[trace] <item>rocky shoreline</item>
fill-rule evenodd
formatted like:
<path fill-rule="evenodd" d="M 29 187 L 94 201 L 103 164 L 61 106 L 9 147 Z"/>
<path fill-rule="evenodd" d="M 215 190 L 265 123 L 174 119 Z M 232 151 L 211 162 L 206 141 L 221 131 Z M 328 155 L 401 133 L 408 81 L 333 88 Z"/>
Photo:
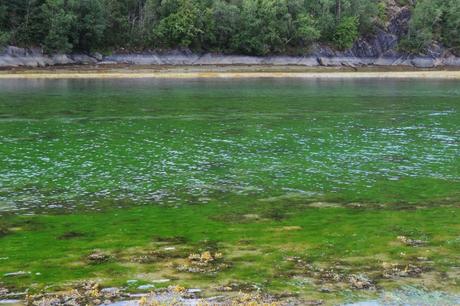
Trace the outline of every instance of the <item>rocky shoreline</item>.
<path fill-rule="evenodd" d="M 64 54 L 48 55 L 37 49 L 28 49 L 9 46 L 0 52 L 0 68 L 8 69 L 19 67 L 33 68 L 42 67 L 79 65 L 104 66 L 121 64 L 128 65 L 173 66 L 204 66 L 219 65 L 282 66 L 321 67 L 410 67 L 419 68 L 460 67 L 460 58 L 453 55 L 441 56 L 386 55 L 375 57 L 361 57 L 335 52 L 333 50 L 321 48 L 316 52 L 303 56 L 255 56 L 207 54 L 197 54 L 185 51 L 173 51 L 161 53 L 152 52 L 137 54 L 116 54 L 105 56 L 98 53 L 90 54 Z"/>

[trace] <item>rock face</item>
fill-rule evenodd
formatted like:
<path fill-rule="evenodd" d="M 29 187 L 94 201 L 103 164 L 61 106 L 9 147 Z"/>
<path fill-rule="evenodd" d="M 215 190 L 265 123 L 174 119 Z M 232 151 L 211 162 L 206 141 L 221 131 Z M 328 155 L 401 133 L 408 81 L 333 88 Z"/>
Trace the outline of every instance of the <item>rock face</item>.
<path fill-rule="evenodd" d="M 410 66 L 420 68 L 430 68 L 446 66 L 455 67 L 460 67 L 460 58 L 450 54 L 443 54 L 439 56 L 418 56 L 396 53 L 393 49 L 389 49 L 383 53 L 379 53 L 385 45 L 391 44 L 389 37 L 383 38 L 388 34 L 383 34 L 379 43 L 359 40 L 352 49 L 342 52 L 334 51 L 327 47 L 321 47 L 304 56 L 268 56 L 264 57 L 254 56 L 207 54 L 180 54 L 176 51 L 169 53 L 119 54 L 107 56 L 80 54 L 57 54 L 49 56 L 39 52 L 13 47 L 9 47 L 0 54 L 0 68 L 30 67 L 29 68 L 65 65 L 113 65 L 117 64 L 138 65 L 170 65 L 174 66 L 187 65 L 194 66 L 217 65 L 258 65 L 291 66 L 318 67 L 316 66 L 335 67 L 390 66 Z M 378 45 L 378 47 L 372 46 L 371 43 Z"/>
<path fill-rule="evenodd" d="M 66 54 L 46 55 L 39 49 L 27 49 L 9 46 L 0 51 L 0 68 L 29 67 L 40 67 L 62 65 L 98 65 L 117 64 L 140 65 L 274 65 L 285 66 L 290 65 L 310 67 L 320 66 L 337 67 L 341 66 L 348 67 L 373 66 L 410 66 L 418 68 L 453 67 L 460 67 L 460 59 L 438 44 L 433 43 L 424 55 L 417 55 L 405 54 L 398 51 L 398 45 L 401 39 L 407 35 L 411 12 L 408 7 L 400 7 L 395 4 L 389 6 L 389 16 L 394 16 L 384 25 L 380 25 L 372 36 L 359 38 L 350 49 L 342 51 L 335 50 L 329 46 L 316 44 L 312 46 L 311 51 L 301 56 L 267 56 L 263 57 L 257 56 L 206 54 L 194 54 L 189 51 L 172 51 L 164 53 L 152 52 L 137 54 L 116 54 L 105 57 L 98 53 L 88 54 Z"/>

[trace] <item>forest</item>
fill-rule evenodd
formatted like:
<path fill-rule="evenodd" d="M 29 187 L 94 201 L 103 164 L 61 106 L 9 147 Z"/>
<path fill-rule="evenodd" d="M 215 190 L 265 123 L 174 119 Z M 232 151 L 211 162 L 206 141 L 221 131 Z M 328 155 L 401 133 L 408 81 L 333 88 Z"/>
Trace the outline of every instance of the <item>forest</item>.
<path fill-rule="evenodd" d="M 256 55 L 302 53 L 316 42 L 328 44 L 339 50 L 349 49 L 359 37 L 371 36 L 378 27 L 383 28 L 391 17 L 390 5 L 411 7 L 412 15 L 407 36 L 401 40 L 400 47 L 403 52 L 422 53 L 434 40 L 453 50 L 460 50 L 460 1 L 456 0 L 271 0 L 2 0 L 0 6 L 0 45 L 14 45 L 24 47 L 41 47 L 47 53 L 83 52 L 140 51 L 185 48 L 198 52 L 202 51 Z"/>

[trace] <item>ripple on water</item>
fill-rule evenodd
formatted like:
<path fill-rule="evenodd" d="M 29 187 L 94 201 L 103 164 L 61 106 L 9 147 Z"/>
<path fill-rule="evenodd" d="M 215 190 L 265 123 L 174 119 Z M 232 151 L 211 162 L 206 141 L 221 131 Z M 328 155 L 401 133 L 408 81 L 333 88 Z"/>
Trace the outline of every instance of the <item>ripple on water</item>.
<path fill-rule="evenodd" d="M 121 88 L 88 83 L 77 88 L 34 88 L 35 92 L 19 96 L 5 91 L 0 100 L 0 107 L 7 117 L 0 119 L 0 209 L 29 209 L 42 206 L 56 207 L 78 205 L 97 205 L 101 200 L 128 201 L 143 203 L 168 203 L 172 201 L 188 201 L 192 198 L 212 198 L 216 195 L 230 194 L 261 198 L 285 194 L 285 189 L 300 190 L 314 194 L 353 194 L 353 201 L 385 186 L 386 194 L 405 194 L 397 188 L 410 188 L 414 185 L 435 184 L 456 188 L 460 179 L 460 148 L 458 128 L 459 114 L 455 90 L 441 100 L 437 99 L 449 85 L 425 84 L 433 93 L 424 97 L 414 93 L 412 88 L 421 84 L 378 85 L 378 96 L 358 95 L 354 84 L 340 83 L 324 84 L 319 88 L 293 82 L 274 88 L 263 82 L 252 82 L 250 87 L 240 83 L 228 83 L 214 87 L 196 83 L 186 86 L 169 85 L 168 90 L 154 91 L 155 84 L 137 85 L 135 93 L 118 84 Z M 406 98 L 394 103 L 394 93 Z M 46 90 L 55 90 L 57 94 L 47 95 Z M 155 116 L 145 112 L 155 108 Z M 331 95 L 325 95 L 321 90 L 327 90 Z"/>

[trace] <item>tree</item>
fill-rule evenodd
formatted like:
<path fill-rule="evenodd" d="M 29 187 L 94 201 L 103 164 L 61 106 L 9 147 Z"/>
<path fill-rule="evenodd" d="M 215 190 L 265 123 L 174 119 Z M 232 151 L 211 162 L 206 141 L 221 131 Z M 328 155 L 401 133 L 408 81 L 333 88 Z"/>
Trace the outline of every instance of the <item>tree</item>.
<path fill-rule="evenodd" d="M 213 36 L 214 40 L 213 47 L 222 51 L 228 50 L 232 50 L 233 46 L 231 45 L 233 40 L 237 33 L 240 25 L 241 19 L 239 8 L 235 5 L 222 0 L 218 0 L 213 3 L 212 7 L 213 29 Z"/>
<path fill-rule="evenodd" d="M 452 48 L 455 52 L 460 52 L 460 2 L 457 0 L 448 0 L 445 4 L 445 14 L 443 19 L 444 21 L 442 27 L 441 26 L 442 32 L 442 40 L 447 46 Z"/>
<path fill-rule="evenodd" d="M 340 49 L 350 48 L 358 37 L 372 34 L 375 28 L 383 25 L 383 20 L 387 18 L 386 0 L 13 0 L 0 2 L 0 44 L 9 43 L 26 47 L 43 45 L 48 52 L 60 52 L 127 49 L 134 50 L 163 47 L 168 48 L 186 47 L 196 51 L 216 51 L 260 55 L 275 53 L 302 52 L 306 46 L 316 41 L 335 44 Z M 413 9 L 409 33 L 401 43 L 401 48 L 414 52 L 422 52 L 435 41 L 440 42 L 452 50 L 460 52 L 460 0 L 427 0 L 407 1 L 398 0 L 398 5 L 410 3 Z"/>
<path fill-rule="evenodd" d="M 298 41 L 296 44 L 308 45 L 320 38 L 320 32 L 317 27 L 317 23 L 310 14 L 300 14 L 295 22 L 296 26 L 296 34 L 295 36 Z"/>
<path fill-rule="evenodd" d="M 343 50 L 351 47 L 358 37 L 359 33 L 358 32 L 358 21 L 357 17 L 344 17 L 341 21 L 336 30 L 334 38 L 334 43 L 338 48 Z"/>
<path fill-rule="evenodd" d="M 172 8 L 171 3 L 173 1 L 165 1 L 168 5 L 166 12 L 170 14 L 165 18 L 161 19 L 154 31 L 154 35 L 159 41 L 161 45 L 171 47 L 177 46 L 184 47 L 190 47 L 196 40 L 201 31 L 198 20 L 199 14 L 199 9 L 196 4 L 189 0 L 182 0 L 176 4 L 178 5 Z"/>
<path fill-rule="evenodd" d="M 44 42 L 45 51 L 50 53 L 59 52 L 68 52 L 72 50 L 73 46 L 71 39 L 71 30 L 76 18 L 71 12 L 67 12 L 64 0 L 47 0 L 42 9 L 47 28 L 48 30 L 45 37 Z"/>
<path fill-rule="evenodd" d="M 100 46 L 106 25 L 105 17 L 101 0 L 69 0 L 66 6 L 66 10 L 71 12 L 75 18 L 72 24 L 72 42 L 75 49 L 83 51 L 88 51 L 100 47 Z"/>
<path fill-rule="evenodd" d="M 442 19 L 443 13 L 443 6 L 439 0 L 422 0 L 417 2 L 412 14 L 412 17 L 409 24 L 409 31 L 407 37 L 402 40 L 400 47 L 404 50 L 411 52 L 424 52 L 428 46 L 433 40 L 438 38 L 434 31 L 436 29 Z"/>
<path fill-rule="evenodd" d="M 9 36 L 9 30 L 7 26 L 7 17 L 8 17 L 7 13 L 7 9 L 6 5 L 2 4 L 0 4 L 0 47 L 4 46 L 5 45 L 9 42 L 10 37 Z"/>
<path fill-rule="evenodd" d="M 292 17 L 289 13 L 286 1 L 264 0 L 243 0 L 241 11 L 241 19 L 240 28 L 233 41 L 234 49 L 247 54 L 254 54 L 263 55 L 273 52 L 277 53 L 285 50 L 286 46 L 289 42 L 289 24 L 292 23 Z"/>

